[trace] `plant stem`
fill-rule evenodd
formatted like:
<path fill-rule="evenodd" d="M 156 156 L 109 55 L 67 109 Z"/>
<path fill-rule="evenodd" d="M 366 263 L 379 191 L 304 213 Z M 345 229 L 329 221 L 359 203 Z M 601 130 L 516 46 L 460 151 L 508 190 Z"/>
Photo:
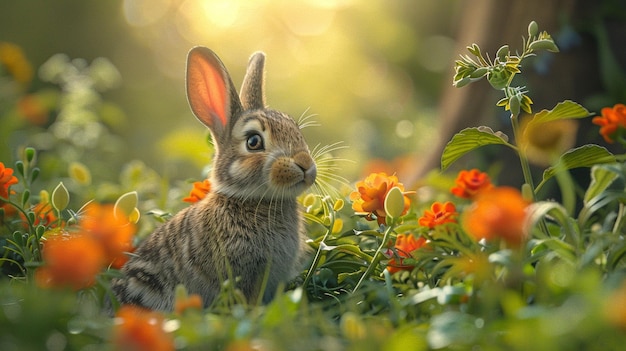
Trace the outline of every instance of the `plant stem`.
<path fill-rule="evenodd" d="M 371 263 L 365 272 L 361 277 L 354 289 L 353 288 L 352 294 L 354 294 L 360 287 L 367 277 L 369 277 L 378 264 L 381 258 L 381 252 L 384 247 L 387 243 L 389 235 L 394 230 L 396 221 L 397 220 L 393 219 L 391 224 L 387 227 L 384 233 L 383 238 L 381 243 L 374 254 Z"/>
<path fill-rule="evenodd" d="M 324 198 L 326 199 L 322 199 L 323 203 L 328 215 L 329 219 L 329 224 L 327 228 L 326 232 L 319 244 L 319 246 L 313 261 L 308 271 L 303 284 L 303 289 L 307 287 L 314 272 L 321 258 L 321 253 L 325 242 L 327 238 L 331 233 L 334 226 L 335 220 L 336 215 L 333 209 L 333 205 L 328 198 Z"/>
<path fill-rule="evenodd" d="M 518 147 L 517 152 L 519 157 L 524 178 L 525 182 L 530 188 L 530 193 L 533 202 L 537 202 L 534 183 L 532 178 L 532 174 L 527 156 L 523 147 Z M 511 113 L 511 122 L 515 140 L 515 143 L 519 145 L 520 135 L 521 131 L 519 125 L 518 115 Z M 550 236 L 545 220 L 542 219 L 540 222 L 540 227 L 543 232 L 546 236 Z"/>
<path fill-rule="evenodd" d="M 529 185 L 532 191 L 532 200 L 536 202 L 535 188 L 530 167 L 525 151 L 522 147 L 518 147 L 517 151 L 520 161 L 525 183 Z M 520 136 L 520 129 L 519 125 L 518 116 L 512 113 L 510 117 L 514 136 L 516 144 L 519 144 Z"/>

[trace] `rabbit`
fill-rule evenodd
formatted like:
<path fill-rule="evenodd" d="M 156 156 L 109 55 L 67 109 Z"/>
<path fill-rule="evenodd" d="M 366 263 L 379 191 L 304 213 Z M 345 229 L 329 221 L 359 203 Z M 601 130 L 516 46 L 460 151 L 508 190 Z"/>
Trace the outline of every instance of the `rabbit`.
<path fill-rule="evenodd" d="M 300 206 L 296 198 L 315 182 L 317 172 L 314 160 L 296 121 L 284 113 L 266 108 L 263 88 L 265 55 L 261 52 L 254 53 L 250 59 L 239 96 L 234 88 L 229 74 L 218 56 L 210 49 L 200 46 L 192 48 L 187 56 L 186 85 L 188 102 L 195 116 L 209 128 L 215 148 L 210 179 L 211 190 L 204 199 L 184 209 L 158 228 L 141 243 L 121 270 L 122 276 L 112 280 L 112 291 L 120 303 L 137 305 L 155 310 L 173 311 L 175 286 L 182 283 L 190 294 L 200 294 L 204 307 L 210 306 L 219 292 L 223 282 L 230 277 L 237 277 L 236 286 L 250 303 L 271 301 L 279 285 L 296 276 L 306 247 L 304 224 Z M 265 278 L 265 290 L 260 291 Z"/>

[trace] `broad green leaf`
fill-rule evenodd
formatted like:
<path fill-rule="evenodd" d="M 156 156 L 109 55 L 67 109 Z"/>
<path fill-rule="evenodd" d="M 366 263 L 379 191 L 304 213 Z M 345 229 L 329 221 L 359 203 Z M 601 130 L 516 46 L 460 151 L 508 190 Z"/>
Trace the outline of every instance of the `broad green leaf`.
<path fill-rule="evenodd" d="M 584 196 L 584 203 L 587 204 L 592 199 L 607 189 L 618 177 L 621 172 L 618 166 L 612 165 L 594 165 L 591 170 L 591 182 Z"/>
<path fill-rule="evenodd" d="M 589 144 L 573 149 L 572 149 L 563 154 L 555 165 L 545 170 L 543 174 L 543 183 L 547 180 L 555 175 L 559 171 L 564 171 L 581 167 L 591 167 L 597 164 L 612 163 L 616 161 L 615 156 L 606 149 L 597 145 Z"/>
<path fill-rule="evenodd" d="M 560 103 L 559 103 L 551 110 L 543 110 L 534 115 L 529 123 L 529 127 L 531 125 L 549 122 L 552 121 L 566 119 L 573 119 L 584 118 L 590 116 L 591 114 L 587 109 L 575 102 L 568 100 L 566 100 Z"/>
<path fill-rule="evenodd" d="M 443 151 L 441 161 L 441 167 L 442 171 L 447 169 L 451 164 L 467 153 L 482 146 L 489 145 L 495 145 L 500 144 L 512 147 L 501 137 L 492 132 L 477 128 L 467 128 L 454 135 L 452 139 L 446 146 Z"/>

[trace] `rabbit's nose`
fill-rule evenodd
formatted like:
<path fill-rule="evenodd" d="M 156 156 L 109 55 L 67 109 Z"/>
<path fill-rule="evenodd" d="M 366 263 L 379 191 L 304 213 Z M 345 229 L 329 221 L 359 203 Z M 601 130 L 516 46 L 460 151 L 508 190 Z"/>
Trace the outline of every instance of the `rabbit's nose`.
<path fill-rule="evenodd" d="M 314 163 L 307 169 L 303 169 L 304 173 L 304 182 L 307 186 L 311 186 L 315 181 L 317 173 L 317 169 L 315 163 Z"/>
<path fill-rule="evenodd" d="M 317 171 L 315 163 L 308 152 L 302 151 L 293 156 L 293 159 L 296 165 L 303 171 L 304 175 L 304 183 L 308 186 L 312 185 L 315 181 L 317 175 Z"/>

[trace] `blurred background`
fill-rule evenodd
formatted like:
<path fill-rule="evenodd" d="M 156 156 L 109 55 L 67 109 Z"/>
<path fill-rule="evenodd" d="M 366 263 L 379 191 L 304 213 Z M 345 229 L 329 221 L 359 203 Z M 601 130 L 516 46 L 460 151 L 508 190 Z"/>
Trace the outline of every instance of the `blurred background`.
<path fill-rule="evenodd" d="M 506 116 L 503 120 L 494 104 L 501 96 L 482 82 L 463 89 L 451 88 L 454 60 L 474 41 L 492 55 L 502 43 L 517 48 L 531 19 L 554 36 L 562 54 L 538 57 L 525 73 L 536 110 L 549 107 L 566 98 L 589 104 L 590 111 L 624 98 L 624 82 L 609 87 L 611 75 L 623 74 L 624 1 L 531 1 L 323 0 L 120 0 L 100 1 L 68 0 L 46 1 L 0 1 L 0 43 L 4 43 L 4 87 L 0 92 L 0 160 L 10 165 L 21 147 L 33 145 L 44 152 L 55 147 L 64 160 L 48 160 L 61 163 L 82 162 L 104 178 L 114 177 L 128 160 L 139 159 L 157 172 L 172 179 L 200 178 L 203 167 L 210 158 L 206 129 L 193 117 L 187 105 L 184 88 L 184 67 L 187 50 L 196 45 L 209 46 L 221 57 L 239 87 L 249 55 L 258 50 L 267 52 L 266 96 L 269 106 L 296 117 L 313 114 L 320 125 L 303 130 L 311 147 L 341 141 L 347 148 L 336 151 L 335 156 L 355 161 L 341 164 L 343 176 L 352 180 L 375 169 L 396 172 L 404 182 L 414 182 L 437 166 L 442 146 L 462 127 L 484 124 L 506 131 Z M 27 71 L 16 85 L 6 82 L 16 68 L 7 63 L 17 49 L 32 68 L 30 79 Z M 613 58 L 613 71 L 601 73 L 603 58 Z M 480 167 L 482 161 L 460 162 L 460 166 Z M 66 139 L 64 148 L 50 139 L 50 130 L 56 139 Z M 88 119 L 94 123 L 76 127 Z"/>

